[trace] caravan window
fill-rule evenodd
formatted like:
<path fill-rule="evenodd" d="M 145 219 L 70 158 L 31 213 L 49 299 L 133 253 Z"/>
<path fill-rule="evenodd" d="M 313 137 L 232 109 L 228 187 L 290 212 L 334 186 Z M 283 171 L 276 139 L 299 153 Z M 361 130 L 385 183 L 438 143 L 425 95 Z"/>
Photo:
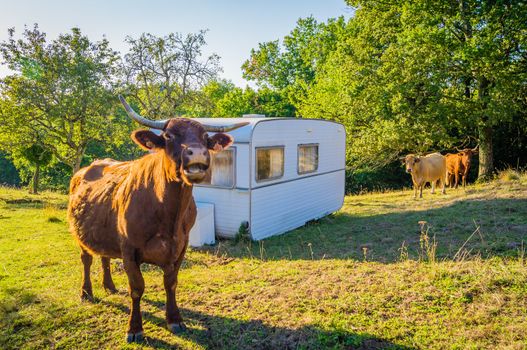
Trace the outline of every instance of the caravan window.
<path fill-rule="evenodd" d="M 256 180 L 259 181 L 277 179 L 282 177 L 284 172 L 284 147 L 266 147 L 262 148 L 256 148 Z"/>
<path fill-rule="evenodd" d="M 200 184 L 213 186 L 230 188 L 234 187 L 235 165 L 234 167 L 235 151 L 235 147 L 230 148 L 217 153 L 211 153 L 211 161 L 205 180 Z"/>
<path fill-rule="evenodd" d="M 318 144 L 304 144 L 298 146 L 298 165 L 297 169 L 299 174 L 304 174 L 314 172 L 318 169 L 318 148 L 319 148 Z"/>

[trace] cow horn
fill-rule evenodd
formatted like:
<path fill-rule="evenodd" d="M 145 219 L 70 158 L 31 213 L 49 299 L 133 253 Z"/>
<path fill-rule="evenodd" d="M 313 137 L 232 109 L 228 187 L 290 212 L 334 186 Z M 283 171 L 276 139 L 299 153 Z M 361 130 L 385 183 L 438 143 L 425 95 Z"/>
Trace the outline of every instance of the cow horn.
<path fill-rule="evenodd" d="M 164 129 L 165 124 L 166 123 L 162 121 L 158 121 L 150 120 L 148 119 L 143 117 L 134 111 L 128 104 L 124 98 L 120 95 L 119 94 L 119 98 L 125 109 L 129 117 L 137 122 L 142 125 L 155 129 L 160 129 L 160 130 Z"/>
<path fill-rule="evenodd" d="M 478 151 L 479 147 L 479 143 L 475 148 L 472 149 L 472 152 L 474 152 Z"/>
<path fill-rule="evenodd" d="M 209 132 L 226 132 L 231 131 L 249 124 L 249 122 L 239 122 L 241 123 L 236 123 L 228 125 L 222 126 L 218 126 L 205 124 L 201 124 L 206 131 Z"/>

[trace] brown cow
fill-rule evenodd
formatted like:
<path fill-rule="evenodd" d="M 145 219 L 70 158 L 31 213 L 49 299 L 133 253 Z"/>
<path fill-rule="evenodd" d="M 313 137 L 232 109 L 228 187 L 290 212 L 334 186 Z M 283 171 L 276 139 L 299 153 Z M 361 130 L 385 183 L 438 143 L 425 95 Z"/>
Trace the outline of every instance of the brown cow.
<path fill-rule="evenodd" d="M 110 292 L 116 291 L 110 272 L 110 258 L 122 258 L 129 282 L 129 292 L 132 300 L 127 337 L 128 342 L 143 340 L 142 320 L 140 310 L 140 300 L 144 290 L 144 282 L 140 267 L 143 262 L 160 266 L 164 273 L 164 287 L 166 291 L 166 320 L 170 331 L 177 333 L 186 329 L 176 303 L 177 274 L 180 267 L 188 244 L 189 232 L 196 218 L 196 208 L 192 193 L 193 184 L 202 181 L 210 163 L 210 152 L 225 149 L 233 143 L 232 137 L 220 132 L 229 131 L 247 124 L 239 123 L 227 127 L 209 126 L 184 118 L 175 118 L 164 122 L 148 120 L 135 113 L 120 95 L 122 102 L 131 118 L 148 127 L 162 130 L 160 136 L 149 130 L 136 130 L 131 137 L 142 149 L 154 151 L 135 161 L 121 162 L 108 159 L 96 161 L 89 166 L 78 171 L 71 180 L 68 216 L 71 232 L 81 248 L 81 259 L 84 267 L 81 294 L 82 299 L 93 300 L 90 270 L 93 255 L 101 256 L 103 271 L 103 285 Z M 207 131 L 218 132 L 210 138 Z"/>
<path fill-rule="evenodd" d="M 463 172 L 463 165 L 461 161 L 461 158 L 459 154 L 454 154 L 448 153 L 445 155 L 446 161 L 446 167 L 447 171 L 446 178 L 446 184 L 456 188 L 458 187 L 459 178 L 459 174 Z M 454 177 L 454 181 L 452 181 L 452 177 Z"/>
<path fill-rule="evenodd" d="M 457 189 L 459 180 L 459 175 L 463 176 L 462 177 L 462 184 L 464 188 L 466 186 L 466 182 L 471 165 L 471 160 L 473 155 L 478 153 L 478 146 L 472 149 L 468 148 L 461 150 L 457 149 L 459 153 L 455 154 L 446 154 L 445 156 L 447 160 L 447 186 L 450 182 L 450 186 L 452 187 L 452 175 L 455 179 L 454 186 Z"/>
<path fill-rule="evenodd" d="M 419 156 L 412 154 L 410 154 L 400 159 L 404 160 L 406 167 L 406 172 L 411 174 L 414 188 L 414 198 L 417 198 L 417 190 L 421 191 L 418 198 L 422 198 L 422 192 L 424 185 L 428 182 L 432 185 L 431 193 L 435 193 L 435 186 L 438 179 L 442 188 L 442 194 L 446 193 L 445 185 L 446 169 L 446 161 L 444 156 L 437 152 L 424 156 Z"/>

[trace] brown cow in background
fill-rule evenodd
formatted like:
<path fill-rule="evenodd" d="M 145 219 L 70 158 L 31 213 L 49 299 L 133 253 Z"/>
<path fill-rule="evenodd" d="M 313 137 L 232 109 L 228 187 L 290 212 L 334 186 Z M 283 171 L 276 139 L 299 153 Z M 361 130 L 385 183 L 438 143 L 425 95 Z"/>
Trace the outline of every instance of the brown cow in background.
<path fill-rule="evenodd" d="M 68 216 L 71 232 L 80 246 L 83 266 L 83 277 L 81 295 L 82 299 L 93 300 L 90 270 L 94 254 L 101 256 L 103 271 L 103 285 L 110 292 L 116 291 L 110 272 L 110 258 L 121 258 L 129 281 L 129 292 L 132 300 L 127 337 L 128 342 L 143 340 L 142 320 L 139 303 L 145 287 L 140 267 L 143 262 L 160 266 L 164 273 L 164 287 L 166 291 L 166 319 L 169 330 L 175 333 L 186 330 L 176 302 L 177 274 L 182 262 L 189 239 L 189 232 L 193 225 L 197 214 L 192 192 L 193 184 L 202 181 L 210 164 L 210 152 L 216 152 L 229 147 L 233 141 L 232 137 L 220 132 L 233 130 L 249 123 L 239 123 L 226 127 L 205 125 L 185 118 L 174 118 L 165 122 L 148 120 L 135 113 L 120 95 L 121 101 L 130 117 L 147 127 L 162 130 L 160 136 L 149 130 L 136 130 L 131 137 L 142 149 L 154 151 L 135 161 L 121 162 L 108 159 L 96 161 L 89 166 L 78 171 L 71 180 Z M 207 132 L 218 132 L 210 138 Z"/>
<path fill-rule="evenodd" d="M 423 188 L 428 181 L 432 185 L 431 193 L 435 193 L 435 186 L 438 179 L 442 189 L 442 193 L 446 194 L 446 160 L 444 156 L 437 152 L 424 156 L 419 156 L 412 154 L 410 154 L 400 159 L 404 160 L 406 167 L 406 172 L 411 174 L 414 188 L 414 198 L 417 198 L 417 191 L 419 188 L 419 198 L 422 198 L 422 194 Z"/>
<path fill-rule="evenodd" d="M 447 163 L 447 175 L 446 177 L 447 185 L 450 184 L 450 186 L 458 187 L 459 175 L 463 176 L 462 177 L 462 184 L 464 188 L 466 186 L 466 182 L 471 165 L 471 160 L 473 155 L 478 153 L 478 146 L 472 149 L 468 148 L 461 150 L 457 149 L 459 153 L 455 154 L 449 154 L 451 153 L 445 155 Z M 454 184 L 452 181 L 452 177 L 454 177 Z"/>

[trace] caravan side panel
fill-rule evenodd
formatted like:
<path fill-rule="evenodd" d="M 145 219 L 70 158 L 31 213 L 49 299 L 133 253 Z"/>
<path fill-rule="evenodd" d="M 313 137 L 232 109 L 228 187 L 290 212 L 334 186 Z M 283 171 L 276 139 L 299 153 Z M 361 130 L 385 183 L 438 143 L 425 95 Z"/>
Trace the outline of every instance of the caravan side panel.
<path fill-rule="evenodd" d="M 246 190 L 228 189 L 207 187 L 194 187 L 194 197 L 196 201 L 210 203 L 214 203 L 214 217 L 216 234 L 223 237 L 234 237 L 238 231 L 241 223 L 249 221 L 249 192 Z"/>
<path fill-rule="evenodd" d="M 345 161 L 345 130 L 341 124 L 318 120 L 285 120 L 281 119 L 258 122 L 253 131 L 252 150 L 252 160 L 256 159 L 256 148 L 261 147 L 283 146 L 284 150 L 284 173 L 282 177 L 266 181 L 257 181 L 254 175 L 254 170 L 251 177 L 251 234 L 254 239 L 259 239 L 283 233 L 303 225 L 308 221 L 322 217 L 340 209 L 344 201 Z M 310 173 L 298 174 L 298 146 L 304 144 L 318 144 L 319 154 L 317 171 Z M 250 168 L 255 169 L 254 160 Z"/>
<path fill-rule="evenodd" d="M 293 181 L 285 182 L 252 190 L 252 211 L 251 232 L 253 239 L 258 240 L 294 229 L 303 225 L 308 221 L 322 217 L 340 209 L 343 203 L 344 193 L 344 184 L 345 178 L 344 169 L 326 174 L 303 178 Z"/>

